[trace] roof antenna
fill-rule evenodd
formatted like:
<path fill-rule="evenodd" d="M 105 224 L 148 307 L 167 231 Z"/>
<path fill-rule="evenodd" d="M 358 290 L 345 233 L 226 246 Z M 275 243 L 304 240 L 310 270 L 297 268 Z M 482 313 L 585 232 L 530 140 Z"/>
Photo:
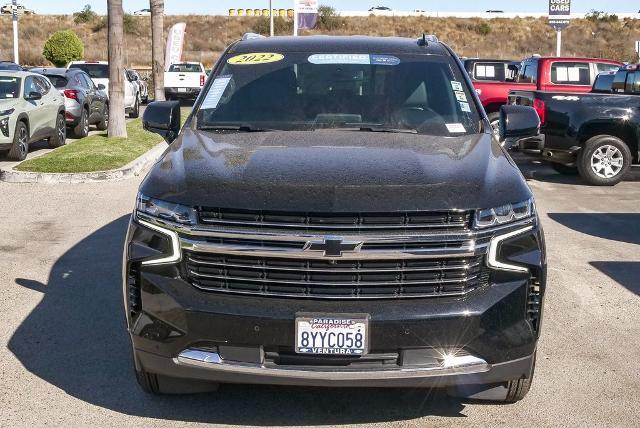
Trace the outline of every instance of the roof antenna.
<path fill-rule="evenodd" d="M 418 39 L 418 45 L 421 46 L 426 46 L 428 45 L 427 40 L 426 33 L 425 35 L 424 31 L 422 37 Z"/>

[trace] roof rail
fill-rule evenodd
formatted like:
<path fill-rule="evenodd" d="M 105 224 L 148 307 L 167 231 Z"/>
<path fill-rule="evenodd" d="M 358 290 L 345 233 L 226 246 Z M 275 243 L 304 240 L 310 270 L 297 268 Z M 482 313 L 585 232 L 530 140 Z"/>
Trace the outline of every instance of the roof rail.
<path fill-rule="evenodd" d="M 255 39 L 266 38 L 265 36 L 256 33 L 250 32 L 246 32 L 248 33 L 243 34 L 242 39 L 243 41 Z"/>
<path fill-rule="evenodd" d="M 421 46 L 427 46 L 429 42 L 432 43 L 437 43 L 439 42 L 438 38 L 434 35 L 426 35 L 424 32 L 423 35 L 419 38 L 418 39 L 418 45 Z"/>

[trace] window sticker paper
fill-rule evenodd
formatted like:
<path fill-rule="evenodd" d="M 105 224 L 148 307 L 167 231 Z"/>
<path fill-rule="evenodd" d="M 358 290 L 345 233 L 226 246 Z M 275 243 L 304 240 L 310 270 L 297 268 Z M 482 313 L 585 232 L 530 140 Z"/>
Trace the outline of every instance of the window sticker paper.
<path fill-rule="evenodd" d="M 471 112 L 470 107 L 468 102 L 459 102 L 461 110 L 464 112 Z"/>
<path fill-rule="evenodd" d="M 201 109 L 216 109 L 225 91 L 231 80 L 231 76 L 220 76 L 214 80 L 210 89 L 202 104 Z"/>
<path fill-rule="evenodd" d="M 456 91 L 454 91 L 456 98 L 458 101 L 467 102 L 467 98 L 464 92 Z"/>
<path fill-rule="evenodd" d="M 227 60 L 227 64 L 238 65 L 253 65 L 269 63 L 276 62 L 280 61 L 284 59 L 284 55 L 276 53 L 246 53 L 248 54 L 243 54 L 232 57 Z"/>
<path fill-rule="evenodd" d="M 465 127 L 460 123 L 453 123 L 449 124 L 449 122 L 446 126 L 450 134 L 451 133 L 465 133 L 466 131 Z"/>
<path fill-rule="evenodd" d="M 463 91 L 463 88 L 461 83 L 457 81 L 451 81 L 451 85 L 453 90 L 456 91 Z"/>

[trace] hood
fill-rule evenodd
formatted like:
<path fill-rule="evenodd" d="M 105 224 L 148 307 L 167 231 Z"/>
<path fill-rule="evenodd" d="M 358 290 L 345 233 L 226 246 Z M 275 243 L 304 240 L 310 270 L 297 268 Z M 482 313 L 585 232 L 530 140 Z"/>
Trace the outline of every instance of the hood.
<path fill-rule="evenodd" d="M 321 212 L 388 212 L 399 211 L 485 208 L 524 200 L 532 195 L 523 177 L 511 159 L 488 133 L 457 137 L 442 137 L 411 134 L 325 130 L 305 132 L 267 132 L 222 134 L 198 131 L 185 128 L 179 139 L 172 144 L 148 174 L 141 186 L 141 191 L 144 195 L 191 206 L 203 206 L 223 208 Z"/>
<path fill-rule="evenodd" d="M 0 111 L 4 111 L 15 107 L 18 103 L 18 99 L 12 98 L 2 98 L 4 99 L 0 99 Z"/>

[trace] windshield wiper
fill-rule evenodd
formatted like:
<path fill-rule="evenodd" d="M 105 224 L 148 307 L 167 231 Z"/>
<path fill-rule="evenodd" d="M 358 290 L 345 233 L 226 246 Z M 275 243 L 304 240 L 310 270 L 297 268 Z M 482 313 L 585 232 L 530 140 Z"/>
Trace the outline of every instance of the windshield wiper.
<path fill-rule="evenodd" d="M 400 133 L 404 133 L 417 134 L 418 132 L 416 129 L 387 127 L 382 124 L 372 123 L 345 123 L 343 127 L 333 127 L 321 128 L 319 129 L 342 130 L 347 130 L 367 132 L 377 132 Z"/>

